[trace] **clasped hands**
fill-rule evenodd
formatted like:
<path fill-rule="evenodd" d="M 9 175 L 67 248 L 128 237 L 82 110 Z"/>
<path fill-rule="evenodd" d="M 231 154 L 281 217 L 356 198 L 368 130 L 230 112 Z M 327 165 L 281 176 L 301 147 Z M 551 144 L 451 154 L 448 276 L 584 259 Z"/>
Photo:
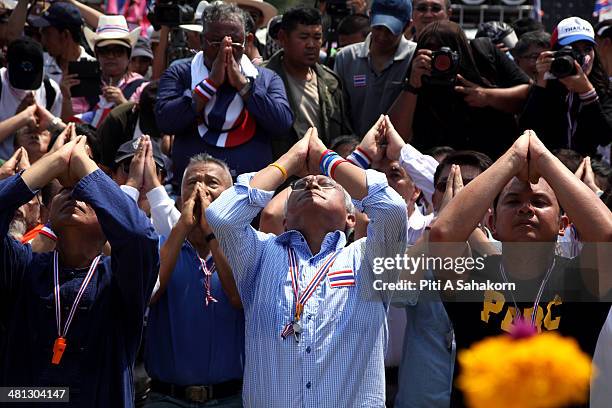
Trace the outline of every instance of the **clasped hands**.
<path fill-rule="evenodd" d="M 378 167 L 385 161 L 395 161 L 399 159 L 400 152 L 405 143 L 393 126 L 388 116 L 382 114 L 374 125 L 366 134 L 359 145 L 359 148 L 366 153 L 371 161 L 371 167 Z M 283 157 L 282 161 L 286 168 L 288 174 L 303 177 L 310 174 L 315 175 L 320 174 L 320 161 L 321 157 L 327 148 L 318 136 L 317 128 L 311 127 L 306 133 Z"/>

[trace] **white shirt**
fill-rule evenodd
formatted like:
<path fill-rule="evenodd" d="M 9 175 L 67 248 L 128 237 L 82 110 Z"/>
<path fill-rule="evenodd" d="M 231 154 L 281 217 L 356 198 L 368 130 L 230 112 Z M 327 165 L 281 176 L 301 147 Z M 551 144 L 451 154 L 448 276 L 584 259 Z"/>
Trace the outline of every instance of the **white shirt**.
<path fill-rule="evenodd" d="M 0 121 L 3 121 L 15 115 L 18 106 L 28 93 L 33 92 L 36 102 L 43 106 L 46 106 L 46 91 L 43 82 L 37 90 L 22 90 L 14 88 L 10 85 L 7 68 L 0 68 L 0 77 L 2 84 L 2 94 L 0 100 Z M 13 135 L 0 142 L 0 159 L 7 160 L 14 153 L 13 144 Z M 62 102 L 62 96 L 58 84 L 52 80 L 50 82 L 56 93 L 55 98 L 50 111 L 53 115 L 58 116 L 61 114 Z"/>

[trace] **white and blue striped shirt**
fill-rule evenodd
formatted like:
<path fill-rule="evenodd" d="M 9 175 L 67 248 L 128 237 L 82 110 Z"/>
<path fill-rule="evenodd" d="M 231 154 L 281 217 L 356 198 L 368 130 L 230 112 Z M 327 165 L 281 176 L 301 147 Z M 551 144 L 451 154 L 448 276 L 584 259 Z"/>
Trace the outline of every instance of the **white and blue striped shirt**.
<path fill-rule="evenodd" d="M 249 223 L 269 201 L 274 193 L 251 188 L 248 183 L 254 174 L 240 176 L 235 186 L 225 191 L 206 209 L 206 217 L 231 265 L 244 308 L 246 321 L 245 345 L 246 355 L 243 395 L 243 402 L 246 407 L 384 407 L 385 399 L 384 357 L 387 340 L 386 316 L 390 294 L 373 290 L 373 280 L 391 281 L 397 278 L 395 272 L 376 275 L 371 271 L 375 257 L 393 257 L 406 251 L 406 205 L 402 198 L 388 186 L 384 173 L 367 170 L 368 194 L 362 201 L 353 200 L 356 207 L 366 212 L 370 220 L 367 237 L 345 247 L 346 239 L 342 231 L 329 232 L 323 241 L 320 252 L 313 256 L 302 234 L 294 229 L 279 236 L 257 232 Z M 306 304 L 302 317 L 303 332 L 298 344 L 292 336 L 284 340 L 280 334 L 284 326 L 292 320 L 295 303 L 288 266 L 287 246 L 292 246 L 300 266 L 299 287 L 301 293 L 323 262 L 337 249 L 341 251 L 329 272 L 351 269 L 355 276 L 355 285 L 350 287 L 332 287 L 326 277 Z"/>

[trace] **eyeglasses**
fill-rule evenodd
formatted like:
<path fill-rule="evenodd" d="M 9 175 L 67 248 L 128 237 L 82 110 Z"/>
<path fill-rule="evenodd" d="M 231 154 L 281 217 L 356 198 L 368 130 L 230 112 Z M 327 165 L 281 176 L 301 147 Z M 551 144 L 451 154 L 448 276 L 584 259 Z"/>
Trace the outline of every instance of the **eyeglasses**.
<path fill-rule="evenodd" d="M 425 13 L 428 11 L 430 11 L 435 14 L 441 12 L 443 9 L 441 5 L 437 4 L 428 5 L 426 4 L 420 4 L 415 7 L 416 12 Z"/>
<path fill-rule="evenodd" d="M 301 190 L 305 190 L 309 184 L 316 181 L 316 184 L 322 189 L 331 189 L 336 188 L 336 183 L 329 178 L 325 177 L 317 178 L 309 177 L 305 177 L 291 183 L 291 188 L 297 191 Z"/>
<path fill-rule="evenodd" d="M 216 48 L 216 49 L 220 48 L 220 47 L 223 42 L 221 41 L 211 41 L 207 39 L 207 38 L 203 36 L 204 41 L 212 48 Z M 238 43 L 232 42 L 231 45 L 234 51 L 239 52 L 244 52 L 245 42 L 241 43 Z"/>
<path fill-rule="evenodd" d="M 129 54 L 128 53 L 128 49 L 125 47 L 117 45 L 114 46 L 96 47 L 96 54 L 100 56 L 107 57 L 118 57 Z"/>

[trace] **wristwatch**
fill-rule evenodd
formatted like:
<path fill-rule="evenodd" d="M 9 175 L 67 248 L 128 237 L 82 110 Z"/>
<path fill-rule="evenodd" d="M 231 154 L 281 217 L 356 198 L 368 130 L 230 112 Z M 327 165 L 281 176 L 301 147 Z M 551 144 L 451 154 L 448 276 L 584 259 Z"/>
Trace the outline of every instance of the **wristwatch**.
<path fill-rule="evenodd" d="M 238 92 L 241 97 L 243 97 L 249 93 L 252 87 L 252 79 L 248 77 L 246 78 L 247 82 Z"/>
<path fill-rule="evenodd" d="M 410 82 L 409 78 L 405 78 L 403 83 L 402 86 L 402 90 L 413 94 L 418 95 L 420 90 L 419 88 L 416 88 L 410 84 Z"/>

